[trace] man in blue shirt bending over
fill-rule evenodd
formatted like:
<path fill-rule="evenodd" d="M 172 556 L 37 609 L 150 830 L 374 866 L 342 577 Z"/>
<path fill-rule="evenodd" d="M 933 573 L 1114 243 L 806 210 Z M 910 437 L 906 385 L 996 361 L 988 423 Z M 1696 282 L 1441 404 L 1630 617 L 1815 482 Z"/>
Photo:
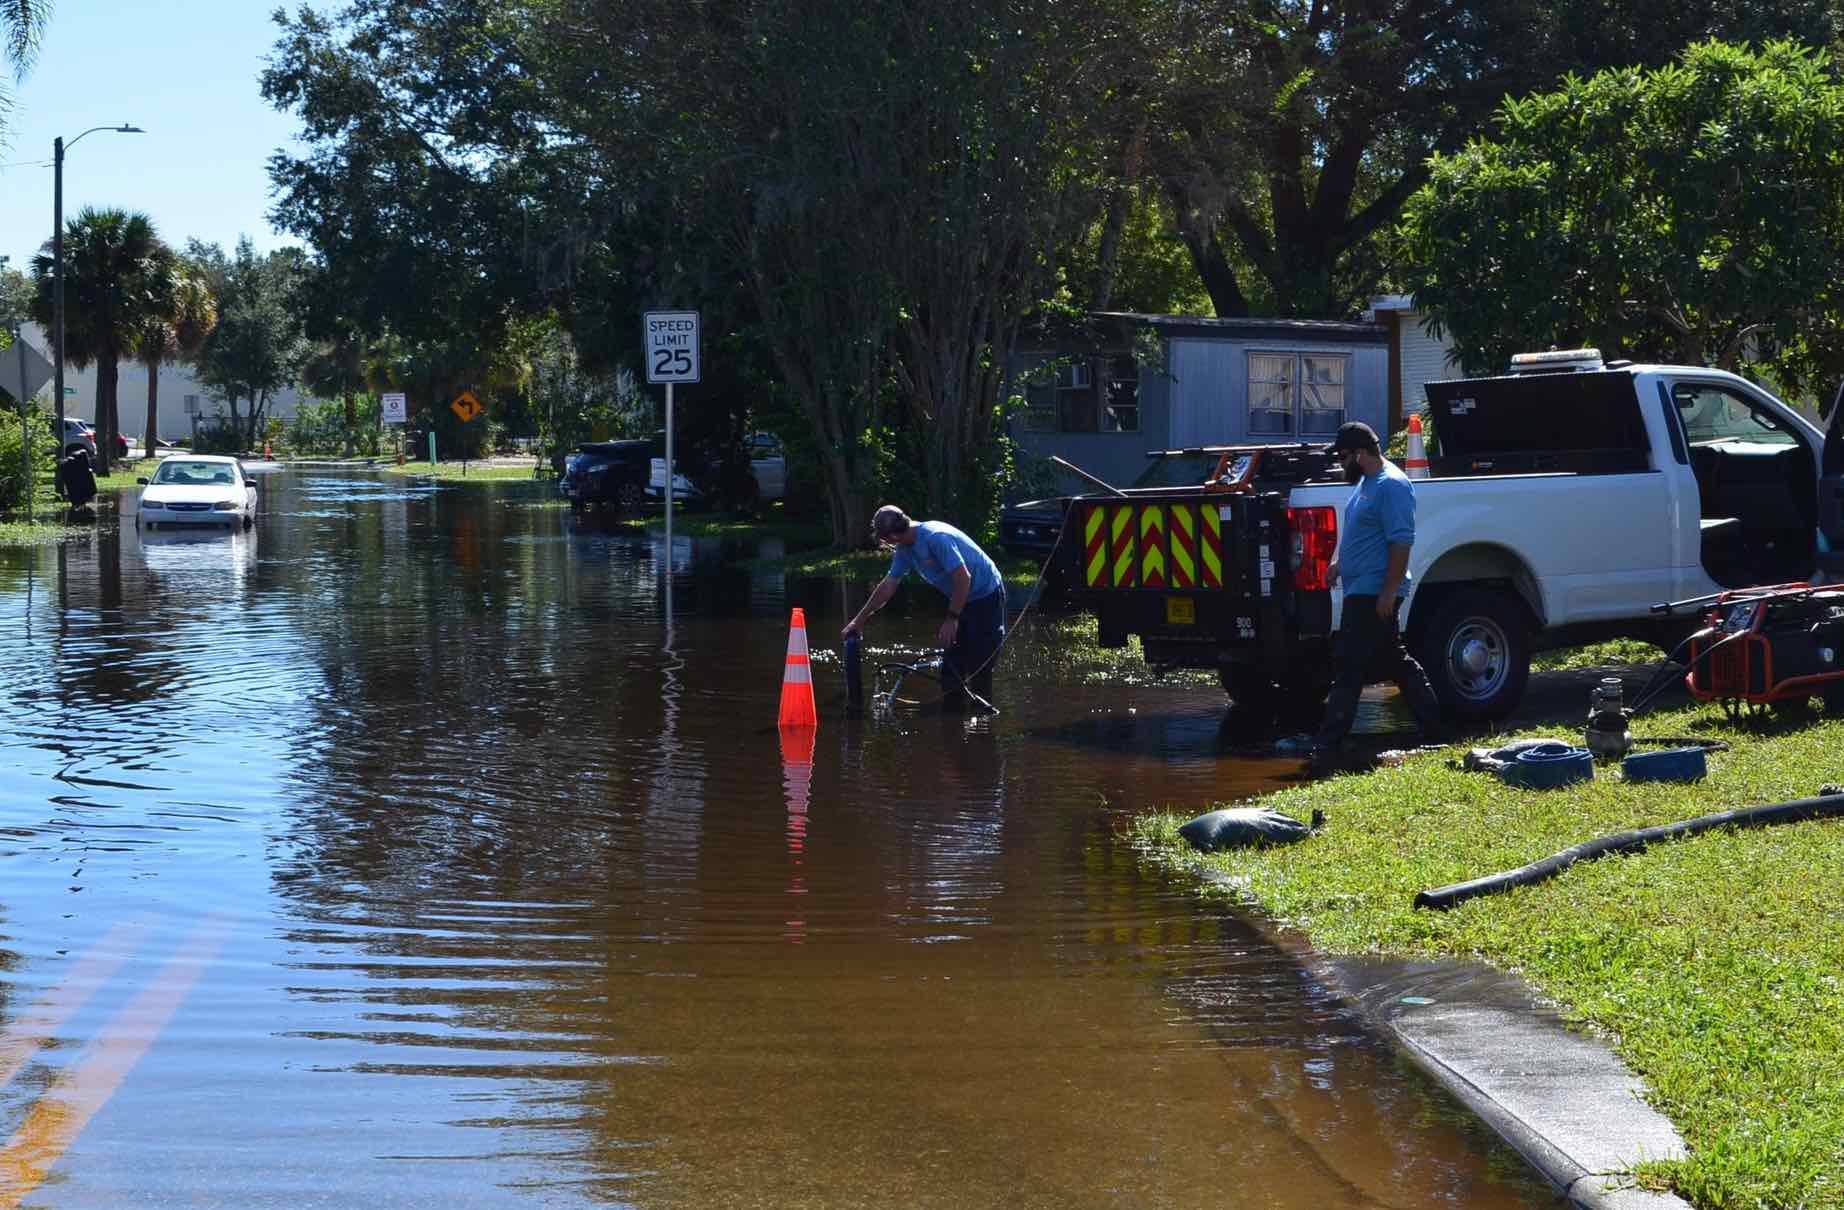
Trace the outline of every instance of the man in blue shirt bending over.
<path fill-rule="evenodd" d="M 1001 577 L 994 563 L 974 541 L 953 525 L 939 521 L 913 522 L 900 508 L 888 504 L 876 510 L 871 527 L 875 541 L 894 552 L 888 573 L 842 632 L 842 638 L 861 631 L 865 622 L 893 597 L 905 575 L 915 572 L 948 597 L 947 615 L 936 635 L 943 652 L 945 703 L 950 709 L 963 709 L 968 701 L 967 688 L 988 700 L 991 694 L 992 668 L 1005 635 L 1005 598 Z"/>
<path fill-rule="evenodd" d="M 1433 739 L 1438 726 L 1438 704 L 1423 669 L 1402 644 L 1398 622 L 1401 591 L 1411 583 L 1408 564 L 1415 533 L 1415 494 L 1412 480 L 1382 456 L 1377 434 L 1365 423 L 1350 422 L 1342 425 L 1327 452 L 1335 455 L 1346 478 L 1355 488 L 1344 509 L 1338 551 L 1327 572 L 1330 583 L 1343 581 L 1344 597 L 1334 656 L 1335 677 L 1316 744 L 1322 751 L 1335 749 L 1348 735 L 1363 686 L 1374 680 L 1393 679 L 1413 711 L 1424 739 Z"/>

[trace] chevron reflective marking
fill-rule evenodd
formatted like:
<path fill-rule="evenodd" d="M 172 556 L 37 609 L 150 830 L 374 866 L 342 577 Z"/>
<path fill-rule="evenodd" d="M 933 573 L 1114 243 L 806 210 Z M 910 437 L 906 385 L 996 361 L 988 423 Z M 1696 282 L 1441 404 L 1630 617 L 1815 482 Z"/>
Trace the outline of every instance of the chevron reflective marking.
<path fill-rule="evenodd" d="M 1107 558 L 1108 548 L 1105 509 L 1095 505 L 1087 510 L 1084 525 L 1084 572 L 1086 585 L 1090 587 L 1105 587 L 1107 583 Z"/>
<path fill-rule="evenodd" d="M 1148 504 L 1140 509 L 1140 530 L 1142 582 L 1144 586 L 1151 588 L 1163 587 L 1165 583 L 1165 511 L 1162 506 Z"/>
<path fill-rule="evenodd" d="M 1177 588 L 1196 587 L 1196 570 L 1194 553 L 1196 541 L 1197 513 L 1192 506 L 1180 504 L 1171 506 L 1168 533 L 1170 556 L 1171 586 Z"/>
<path fill-rule="evenodd" d="M 1200 528 L 1199 553 L 1202 566 L 1201 586 L 1207 588 L 1223 588 L 1221 517 L 1215 506 L 1207 504 L 1200 509 Z"/>
<path fill-rule="evenodd" d="M 1129 504 L 1113 508 L 1110 516 L 1112 567 L 1115 588 L 1133 587 L 1135 583 L 1133 508 Z"/>

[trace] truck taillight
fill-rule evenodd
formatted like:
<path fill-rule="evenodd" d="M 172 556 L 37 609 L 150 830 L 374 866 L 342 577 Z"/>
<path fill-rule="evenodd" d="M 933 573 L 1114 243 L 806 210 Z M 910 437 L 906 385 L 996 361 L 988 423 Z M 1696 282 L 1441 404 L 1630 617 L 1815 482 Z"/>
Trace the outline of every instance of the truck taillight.
<path fill-rule="evenodd" d="M 1334 507 L 1308 507 L 1288 510 L 1288 519 L 1292 537 L 1292 562 L 1295 589 L 1310 591 L 1321 591 L 1329 589 L 1327 574 L 1337 546 L 1337 513 Z"/>

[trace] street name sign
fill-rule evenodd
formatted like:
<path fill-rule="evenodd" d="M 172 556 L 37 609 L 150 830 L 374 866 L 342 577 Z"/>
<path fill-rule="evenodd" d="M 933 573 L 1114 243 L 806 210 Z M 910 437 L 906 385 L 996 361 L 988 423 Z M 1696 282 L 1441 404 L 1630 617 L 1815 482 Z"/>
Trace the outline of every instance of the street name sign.
<path fill-rule="evenodd" d="M 382 421 L 387 424 L 407 424 L 407 398 L 405 393 L 386 393 L 381 396 Z"/>
<path fill-rule="evenodd" d="M 700 379 L 700 313 L 696 311 L 656 311 L 644 313 L 643 341 L 648 383 L 698 383 Z"/>

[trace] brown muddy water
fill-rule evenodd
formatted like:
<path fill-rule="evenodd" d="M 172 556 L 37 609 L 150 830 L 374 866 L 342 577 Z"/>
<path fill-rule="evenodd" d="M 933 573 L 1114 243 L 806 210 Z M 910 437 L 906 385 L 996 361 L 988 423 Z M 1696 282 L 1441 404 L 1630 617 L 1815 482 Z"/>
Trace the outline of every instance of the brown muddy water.
<path fill-rule="evenodd" d="M 866 586 L 794 582 L 751 561 L 783 551 L 582 525 L 532 484 L 416 485 L 361 472 L 301 471 L 269 476 L 257 528 L 235 535 L 137 534 L 130 520 L 62 550 L 0 550 L 0 1207 L 751 1206 L 1518 1207 L 1556 1204 L 1514 1156 L 1396 1061 L 1348 1011 L 1248 923 L 1143 865 L 1119 836 L 1135 811 L 1247 794 L 1297 775 L 1293 763 L 1249 758 L 1214 689 L 1111 682 L 1071 656 L 1067 626 L 1028 620 L 1006 653 L 996 719 L 970 722 L 933 711 L 934 685 L 904 689 L 923 704 L 887 721 L 844 721 L 837 663 L 817 666 L 822 720 L 810 766 L 785 763 L 774 728 L 789 605 L 806 606 L 820 654 Z M 925 587 L 872 624 L 873 657 L 918 649 L 939 620 Z"/>

